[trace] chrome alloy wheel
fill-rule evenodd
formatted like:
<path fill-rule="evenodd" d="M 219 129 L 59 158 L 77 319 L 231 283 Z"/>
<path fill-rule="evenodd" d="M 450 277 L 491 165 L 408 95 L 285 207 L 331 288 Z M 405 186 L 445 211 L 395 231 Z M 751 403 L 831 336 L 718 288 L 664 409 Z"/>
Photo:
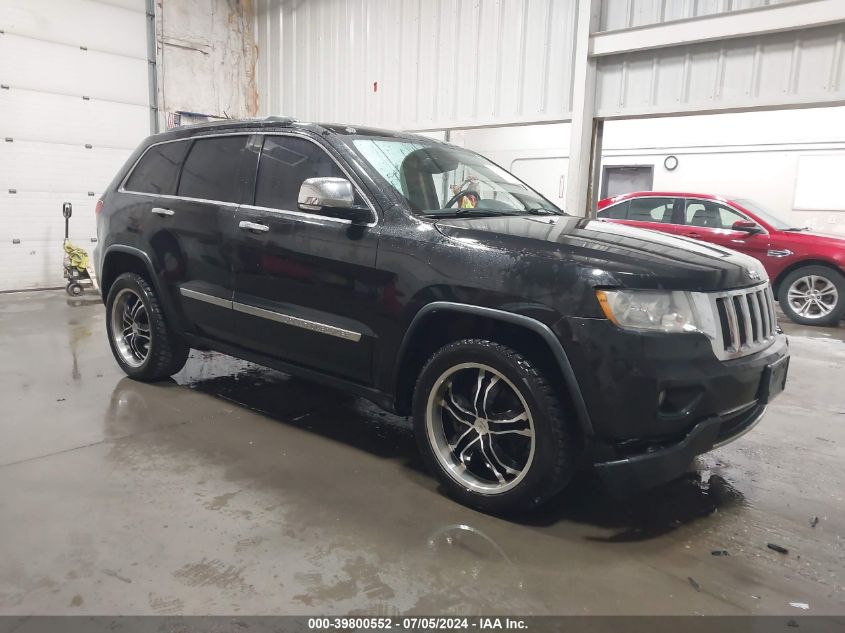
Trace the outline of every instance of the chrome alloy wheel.
<path fill-rule="evenodd" d="M 146 361 L 150 351 L 151 336 L 149 316 L 141 297 L 132 290 L 125 288 L 119 292 L 112 305 L 111 319 L 112 339 L 124 363 L 133 367 L 139 367 Z"/>
<path fill-rule="evenodd" d="M 533 419 L 523 395 L 504 375 L 487 365 L 476 363 L 462 363 L 449 368 L 434 383 L 427 402 L 425 423 L 429 441 L 440 464 L 452 479 L 473 492 L 489 495 L 504 493 L 520 483 L 528 472 L 534 457 L 536 440 Z"/>
<path fill-rule="evenodd" d="M 808 275 L 796 279 L 788 289 L 787 298 L 791 308 L 800 316 L 809 319 L 826 317 L 834 310 L 839 300 L 837 288 L 832 282 L 823 276 L 815 275 Z"/>

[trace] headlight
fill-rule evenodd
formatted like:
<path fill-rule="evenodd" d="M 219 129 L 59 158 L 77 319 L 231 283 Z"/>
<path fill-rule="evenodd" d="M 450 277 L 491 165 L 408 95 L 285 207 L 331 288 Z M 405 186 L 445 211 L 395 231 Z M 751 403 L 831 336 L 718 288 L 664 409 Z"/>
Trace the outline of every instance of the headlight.
<path fill-rule="evenodd" d="M 677 291 L 627 290 L 596 290 L 596 296 L 606 317 L 623 329 L 659 331 L 670 333 L 699 332 L 715 338 L 715 322 L 706 296 L 701 293 Z"/>

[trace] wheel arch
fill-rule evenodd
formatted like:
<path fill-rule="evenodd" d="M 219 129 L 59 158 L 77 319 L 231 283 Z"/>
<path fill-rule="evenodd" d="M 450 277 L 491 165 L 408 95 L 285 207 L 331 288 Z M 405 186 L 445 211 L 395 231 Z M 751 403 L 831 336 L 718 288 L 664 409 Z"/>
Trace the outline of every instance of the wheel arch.
<path fill-rule="evenodd" d="M 131 272 L 141 275 L 153 288 L 167 318 L 171 321 L 175 316 L 175 310 L 169 294 L 164 292 L 152 262 L 148 254 L 137 248 L 120 244 L 116 244 L 108 247 L 104 253 L 100 283 L 103 301 L 107 301 L 109 291 L 116 278 L 126 272 Z"/>
<path fill-rule="evenodd" d="M 565 391 L 581 432 L 588 436 L 593 435 L 592 423 L 573 368 L 559 340 L 546 324 L 529 316 L 486 307 L 437 300 L 426 305 L 416 313 L 403 338 L 396 359 L 396 376 L 393 391 L 396 411 L 403 414 L 408 414 L 414 385 L 422 367 L 434 352 L 444 345 L 457 339 L 487 337 L 513 347 L 555 373 Z"/>
<path fill-rule="evenodd" d="M 818 266 L 827 268 L 836 272 L 845 277 L 845 272 L 834 262 L 827 260 L 808 258 L 792 263 L 781 271 L 772 283 L 773 293 L 777 299 L 779 296 L 781 284 L 786 277 L 793 272 L 801 268 L 809 266 Z"/>

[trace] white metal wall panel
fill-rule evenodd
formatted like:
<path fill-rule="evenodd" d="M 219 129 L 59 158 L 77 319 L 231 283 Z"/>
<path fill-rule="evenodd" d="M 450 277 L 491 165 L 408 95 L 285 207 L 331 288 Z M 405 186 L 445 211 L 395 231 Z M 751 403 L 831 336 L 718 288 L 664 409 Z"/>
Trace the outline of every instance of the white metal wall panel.
<path fill-rule="evenodd" d="M 62 272 L 64 220 L 61 214 L 61 204 L 69 200 L 75 207 L 69 231 L 72 242 L 90 252 L 95 244 L 91 242 L 91 237 L 96 237 L 95 212 L 96 197 L 83 197 L 77 192 L 26 192 L 11 194 L 0 190 L 0 281 L 0 288 L 7 289 L 35 288 L 49 286 L 58 286 L 63 284 Z"/>
<path fill-rule="evenodd" d="M 98 147 L 87 148 L 80 146 L 33 142 L 17 141 L 0 143 L 0 191 L 11 189 L 32 192 L 65 192 L 74 191 L 83 192 L 94 191 L 100 194 L 133 150 Z"/>
<path fill-rule="evenodd" d="M 92 51 L 106 52 L 146 60 L 145 16 L 137 12 L 91 0 L 63 0 L 59 3 L 54 0 L 3 0 L 0 10 L 0 22 L 6 32 L 31 38 L 79 47 L 83 46 Z"/>
<path fill-rule="evenodd" d="M 631 53 L 600 58 L 598 65 L 597 114 L 602 117 L 638 116 L 690 112 L 703 112 L 760 107 L 831 104 L 845 102 L 845 45 L 845 26 L 832 26 L 699 44 L 683 47 Z"/>
<path fill-rule="evenodd" d="M 64 222 L 61 213 L 61 202 L 72 201 L 71 240 L 90 251 L 95 233 L 94 209 L 97 199 L 139 141 L 149 134 L 149 103 L 145 0 L 3 0 L 0 9 L 0 140 L 0 291 L 64 285 L 62 274 L 62 243 Z"/>
<path fill-rule="evenodd" d="M 600 27 L 600 31 L 610 31 L 711 15 L 758 8 L 801 0 L 602 0 Z"/>
<path fill-rule="evenodd" d="M 124 148 L 136 146 L 139 140 L 149 133 L 149 106 L 138 105 L 92 99 L 16 89 L 0 90 L 0 124 L 3 136 L 31 141 L 50 142 L 83 146 L 87 144 Z"/>
<path fill-rule="evenodd" d="M 256 30 L 259 50 L 258 71 L 262 113 L 291 115 L 303 120 L 343 121 L 404 129 L 426 129 L 568 118 L 576 0 L 311 0 L 305 3 L 288 0 L 258 0 L 256 7 Z"/>
<path fill-rule="evenodd" d="M 3 190 L 0 194 L 0 234 L 10 239 L 3 239 L 4 244 L 20 239 L 21 250 L 25 251 L 40 242 L 51 243 L 60 250 L 64 234 L 64 219 L 61 212 L 62 202 L 71 202 L 73 206 L 73 215 L 69 227 L 69 233 L 73 242 L 86 249 L 91 249 L 91 239 L 96 237 L 96 226 L 95 207 L 99 194 L 92 197 L 82 195 L 75 191 L 59 192 L 21 192 L 13 195 Z"/>
<path fill-rule="evenodd" d="M 95 98 L 142 105 L 149 105 L 147 59 L 139 59 L 91 50 L 85 51 L 73 46 L 48 42 L 7 33 L 0 37 L 0 75 L 4 84 L 23 89 Z"/>

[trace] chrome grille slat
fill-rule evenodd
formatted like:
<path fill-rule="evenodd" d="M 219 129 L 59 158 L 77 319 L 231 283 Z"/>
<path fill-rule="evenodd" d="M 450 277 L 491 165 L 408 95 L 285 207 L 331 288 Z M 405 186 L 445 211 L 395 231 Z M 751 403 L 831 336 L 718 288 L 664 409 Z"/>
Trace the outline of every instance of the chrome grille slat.
<path fill-rule="evenodd" d="M 754 292 L 748 296 L 755 322 L 757 326 L 757 336 L 754 342 L 762 342 L 767 335 L 762 316 L 762 307 L 758 293 Z"/>
<path fill-rule="evenodd" d="M 758 291 L 754 294 L 756 295 L 763 323 L 764 338 L 766 338 L 770 335 L 771 329 L 766 295 L 764 291 Z"/>
<path fill-rule="evenodd" d="M 730 341 L 726 343 L 726 350 L 737 351 L 740 349 L 740 340 L 738 320 L 734 302 L 732 296 L 726 298 L 725 305 L 728 321 L 728 327 L 730 334 Z"/>
<path fill-rule="evenodd" d="M 711 294 L 711 304 L 718 327 L 713 345 L 714 352 L 722 361 L 755 353 L 767 347 L 773 342 L 776 332 L 776 320 L 774 298 L 770 287 L 768 283 L 750 288 L 715 293 Z"/>

